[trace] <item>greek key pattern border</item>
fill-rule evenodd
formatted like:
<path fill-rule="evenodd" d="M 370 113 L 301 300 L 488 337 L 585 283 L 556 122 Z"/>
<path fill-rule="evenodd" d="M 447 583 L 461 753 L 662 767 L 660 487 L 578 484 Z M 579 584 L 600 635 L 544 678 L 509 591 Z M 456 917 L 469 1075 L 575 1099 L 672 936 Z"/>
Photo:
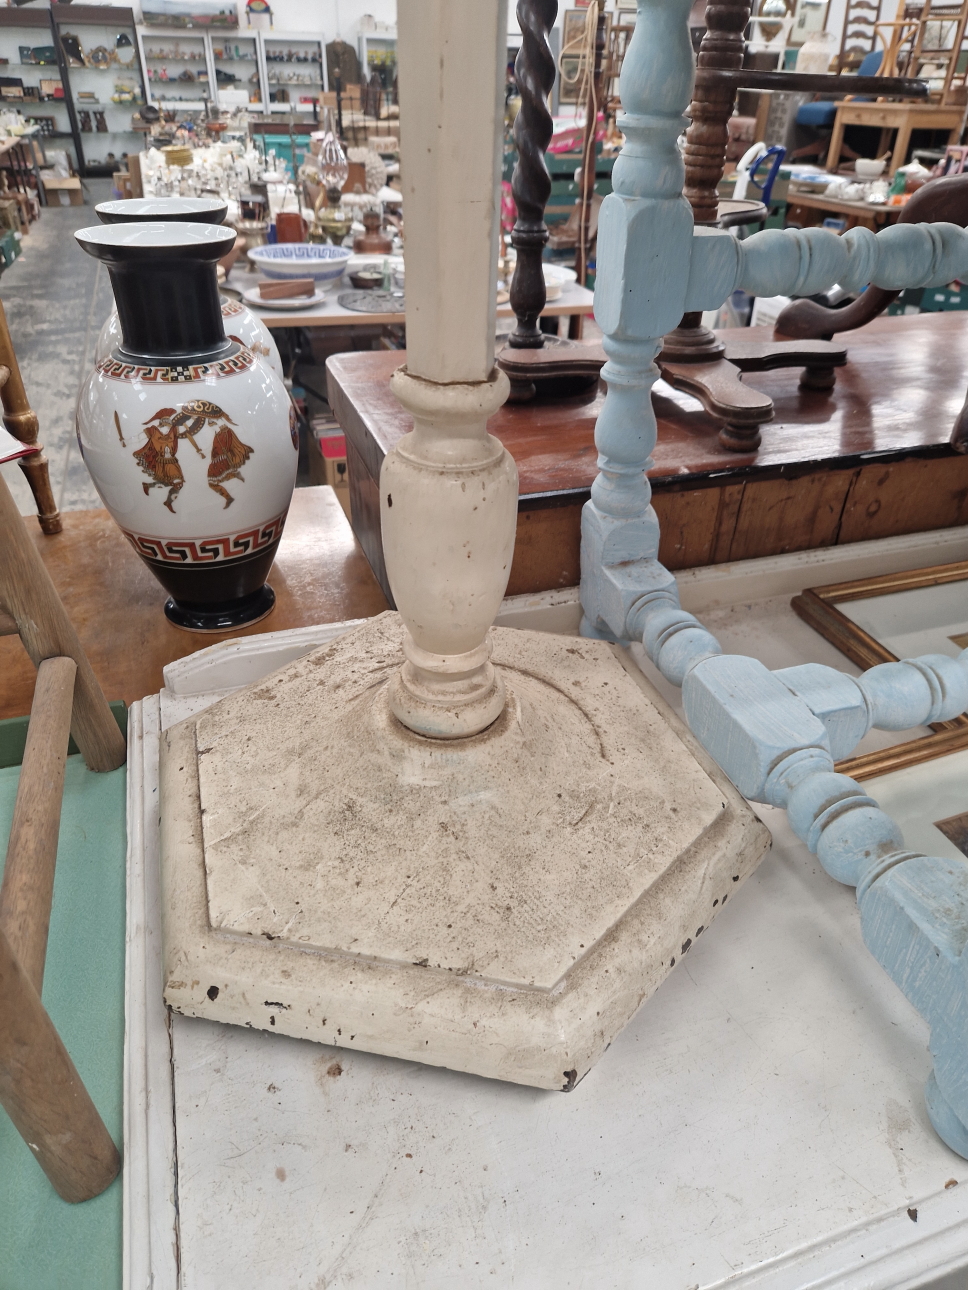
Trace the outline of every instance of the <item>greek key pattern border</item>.
<path fill-rule="evenodd" d="M 255 356 L 246 348 L 240 348 L 238 352 L 228 358 L 209 363 L 180 366 L 154 366 L 125 363 L 111 357 L 103 358 L 97 365 L 98 372 L 109 379 L 125 382 L 135 381 L 166 384 L 184 383 L 232 376 L 248 371 L 256 362 Z"/>
<path fill-rule="evenodd" d="M 121 530 L 139 555 L 146 559 L 168 564 L 191 565 L 222 563 L 254 554 L 266 548 L 281 537 L 287 512 L 283 513 L 264 524 L 233 534 L 193 539 L 162 538 Z"/>

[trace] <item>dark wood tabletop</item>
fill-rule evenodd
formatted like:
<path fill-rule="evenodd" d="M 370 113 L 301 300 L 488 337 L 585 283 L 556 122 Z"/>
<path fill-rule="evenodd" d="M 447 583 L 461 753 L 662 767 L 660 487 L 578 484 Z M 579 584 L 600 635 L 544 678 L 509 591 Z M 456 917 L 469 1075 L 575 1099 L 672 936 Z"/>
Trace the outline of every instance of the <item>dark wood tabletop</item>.
<path fill-rule="evenodd" d="M 164 665 L 224 639 L 375 615 L 388 606 L 332 489 L 313 486 L 295 491 L 283 537 L 269 578 L 277 603 L 268 617 L 246 629 L 220 634 L 187 633 L 170 624 L 162 611 L 166 594 L 105 510 L 64 512 L 62 533 L 45 537 L 32 517 L 26 522 L 108 699 L 130 703 L 162 688 Z M 0 638 L 0 719 L 29 713 L 36 674 L 17 636 Z"/>
<path fill-rule="evenodd" d="M 762 445 L 756 454 L 733 454 L 718 444 L 717 425 L 695 400 L 660 381 L 652 394 L 659 436 L 649 474 L 663 528 L 662 556 L 673 569 L 968 522 L 968 459 L 952 453 L 947 440 L 968 388 L 968 311 L 879 318 L 858 331 L 843 333 L 849 356 L 830 392 L 800 390 L 797 368 L 747 374 L 744 380 L 774 399 L 776 419 L 762 427 Z M 530 592 L 577 582 L 579 514 L 597 470 L 593 430 L 604 399 L 603 383 L 582 397 L 503 405 L 487 428 L 505 444 L 518 466 L 520 485 L 518 539 L 510 591 Z M 407 357 L 401 350 L 335 355 L 328 360 L 330 402 L 347 436 L 354 528 L 379 578 L 383 579 L 377 484 L 382 457 L 413 425 L 390 391 L 389 376 Z M 750 328 L 743 339 L 771 339 L 770 328 Z"/>
<path fill-rule="evenodd" d="M 759 474 L 780 466 L 845 465 L 849 460 L 945 449 L 952 425 L 968 390 L 968 311 L 878 318 L 863 329 L 842 334 L 850 355 L 831 392 L 800 390 L 798 368 L 748 374 L 744 380 L 773 398 L 776 418 L 762 429 L 762 445 L 756 454 L 735 454 L 718 445 L 716 423 L 695 400 L 660 381 L 652 397 L 659 430 L 650 477 L 656 487 L 669 478 L 694 480 L 725 470 L 735 476 L 751 470 Z M 563 489 L 588 489 L 595 476 L 594 426 L 604 400 L 604 382 L 588 394 L 573 398 L 504 405 L 490 420 L 488 430 L 503 442 L 518 465 L 521 497 Z M 407 360 L 404 351 L 335 354 L 326 363 L 340 407 L 356 413 L 382 457 L 413 425 L 389 389 L 390 375 Z M 772 328 L 760 327 L 744 330 L 743 340 L 770 340 Z"/>

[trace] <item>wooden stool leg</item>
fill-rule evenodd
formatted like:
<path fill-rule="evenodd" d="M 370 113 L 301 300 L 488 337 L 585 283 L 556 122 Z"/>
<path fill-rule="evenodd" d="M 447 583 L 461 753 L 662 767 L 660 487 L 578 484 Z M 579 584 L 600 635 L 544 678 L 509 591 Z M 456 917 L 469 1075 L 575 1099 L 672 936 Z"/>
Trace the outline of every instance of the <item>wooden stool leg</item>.
<path fill-rule="evenodd" d="M 843 143 L 844 127 L 839 110 L 835 117 L 835 121 L 831 136 L 826 162 L 826 167 L 829 172 L 836 173 L 838 166 Z"/>
<path fill-rule="evenodd" d="M 89 769 L 97 771 L 114 770 L 125 762 L 125 739 L 118 727 L 45 566 L 30 537 L 4 480 L 0 476 L 0 547 L 4 555 L 0 562 L 0 606 L 16 620 L 24 646 L 37 667 L 46 658 L 65 656 L 72 657 L 77 665 L 73 704 L 72 733 Z"/>
<path fill-rule="evenodd" d="M 37 444 L 39 429 L 38 419 L 27 399 L 2 303 L 0 301 L 0 363 L 9 368 L 9 376 L 0 390 L 0 400 L 3 406 L 3 422 L 8 431 L 25 444 Z M 48 462 L 42 450 L 21 460 L 20 464 L 32 491 L 37 505 L 39 522 L 44 533 L 55 534 L 62 531 L 62 524 L 50 484 Z"/>
<path fill-rule="evenodd" d="M 893 153 L 888 174 L 892 175 L 897 169 L 905 164 L 908 149 L 912 132 L 911 128 L 910 117 L 905 115 L 898 129 Z"/>
<path fill-rule="evenodd" d="M 52 899 L 76 666 L 72 658 L 51 658 L 40 662 L 0 892 L 0 927 L 38 995 L 42 990 Z"/>
<path fill-rule="evenodd" d="M 0 1102 L 60 1196 L 72 1204 L 89 1199 L 103 1192 L 120 1170 L 120 1156 L 37 993 L 11 949 L 6 936 L 0 930 Z"/>

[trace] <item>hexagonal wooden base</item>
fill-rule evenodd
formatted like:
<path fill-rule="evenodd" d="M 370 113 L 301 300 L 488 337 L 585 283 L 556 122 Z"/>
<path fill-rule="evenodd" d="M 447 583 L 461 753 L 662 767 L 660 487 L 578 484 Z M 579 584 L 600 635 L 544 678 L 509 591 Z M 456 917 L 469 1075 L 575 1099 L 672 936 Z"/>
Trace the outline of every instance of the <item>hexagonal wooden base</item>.
<path fill-rule="evenodd" d="M 451 742 L 418 737 L 397 722 L 386 704 L 387 683 L 402 662 L 402 623 L 388 613 L 169 730 L 163 738 L 161 782 L 167 1003 L 179 1011 L 548 1088 L 569 1088 L 584 1074 L 761 858 L 770 840 L 766 830 L 619 649 L 597 641 L 494 628 L 494 663 L 502 668 L 510 700 L 502 718 L 475 738 Z"/>

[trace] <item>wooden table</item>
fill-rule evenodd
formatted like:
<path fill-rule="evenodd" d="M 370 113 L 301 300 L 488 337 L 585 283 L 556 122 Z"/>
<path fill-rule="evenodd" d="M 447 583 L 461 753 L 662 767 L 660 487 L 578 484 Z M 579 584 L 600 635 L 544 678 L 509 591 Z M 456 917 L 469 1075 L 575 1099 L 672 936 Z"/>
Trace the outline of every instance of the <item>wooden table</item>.
<path fill-rule="evenodd" d="M 673 570 L 968 523 L 968 457 L 953 453 L 947 441 L 968 387 L 968 312 L 880 318 L 857 332 L 844 333 L 850 356 L 832 392 L 800 391 L 796 369 L 750 374 L 746 379 L 775 400 L 776 420 L 762 427 L 763 442 L 758 454 L 733 454 L 717 444 L 717 425 L 693 399 L 660 382 L 653 395 L 659 433 L 650 476 L 662 529 L 661 560 Z M 503 406 L 488 426 L 505 444 L 518 464 L 520 487 L 517 539 L 507 594 L 532 593 L 579 582 L 580 513 L 597 470 L 593 434 L 604 396 L 602 385 L 579 398 Z M 346 434 L 353 529 L 388 595 L 380 529 L 378 478 L 383 456 L 412 426 L 389 390 L 389 376 L 407 357 L 398 351 L 335 355 L 328 360 L 330 403 Z M 770 328 L 751 328 L 748 339 L 770 339 Z"/>
<path fill-rule="evenodd" d="M 377 614 L 388 606 L 331 488 L 322 486 L 295 490 L 286 528 L 269 580 L 277 596 L 276 607 L 266 619 L 244 630 L 210 635 L 185 632 L 171 625 L 162 613 L 165 593 L 105 510 L 65 512 L 63 533 L 45 537 L 32 519 L 27 523 L 108 699 L 129 703 L 161 688 L 164 665 L 224 639 Z M 29 713 L 36 674 L 17 636 L 0 638 L 0 719 Z"/>
<path fill-rule="evenodd" d="M 876 230 L 878 225 L 890 223 L 896 220 L 904 207 L 899 205 L 873 204 L 866 201 L 851 201 L 827 197 L 822 194 L 797 192 L 791 188 L 787 200 L 787 219 L 793 207 L 801 207 L 832 213 L 848 215 L 848 228 L 858 225 Z"/>
<path fill-rule="evenodd" d="M 957 143 L 965 111 L 964 107 L 943 107 L 939 105 L 913 102 L 863 102 L 855 100 L 844 100 L 838 104 L 826 162 L 827 171 L 836 172 L 839 165 L 844 129 L 848 125 L 879 126 L 882 132 L 881 152 L 886 148 L 886 132 L 896 130 L 897 134 L 888 171 L 890 176 L 905 162 L 912 130 L 949 130 L 949 144 Z"/>
<path fill-rule="evenodd" d="M 249 301 L 243 301 L 270 329 L 293 327 L 342 327 L 405 324 L 406 317 L 403 311 L 392 313 L 363 313 L 344 308 L 336 301 L 341 292 L 354 289 L 347 284 L 329 290 L 323 302 L 300 310 L 288 311 L 260 308 Z M 594 301 L 593 292 L 576 284 L 570 284 L 563 288 L 560 297 L 548 303 L 541 314 L 546 317 L 577 316 L 592 312 Z M 251 274 L 244 270 L 233 269 L 227 280 L 227 285 L 239 292 L 257 287 L 259 274 Z M 497 318 L 513 318 L 514 314 L 508 302 L 497 307 Z"/>

